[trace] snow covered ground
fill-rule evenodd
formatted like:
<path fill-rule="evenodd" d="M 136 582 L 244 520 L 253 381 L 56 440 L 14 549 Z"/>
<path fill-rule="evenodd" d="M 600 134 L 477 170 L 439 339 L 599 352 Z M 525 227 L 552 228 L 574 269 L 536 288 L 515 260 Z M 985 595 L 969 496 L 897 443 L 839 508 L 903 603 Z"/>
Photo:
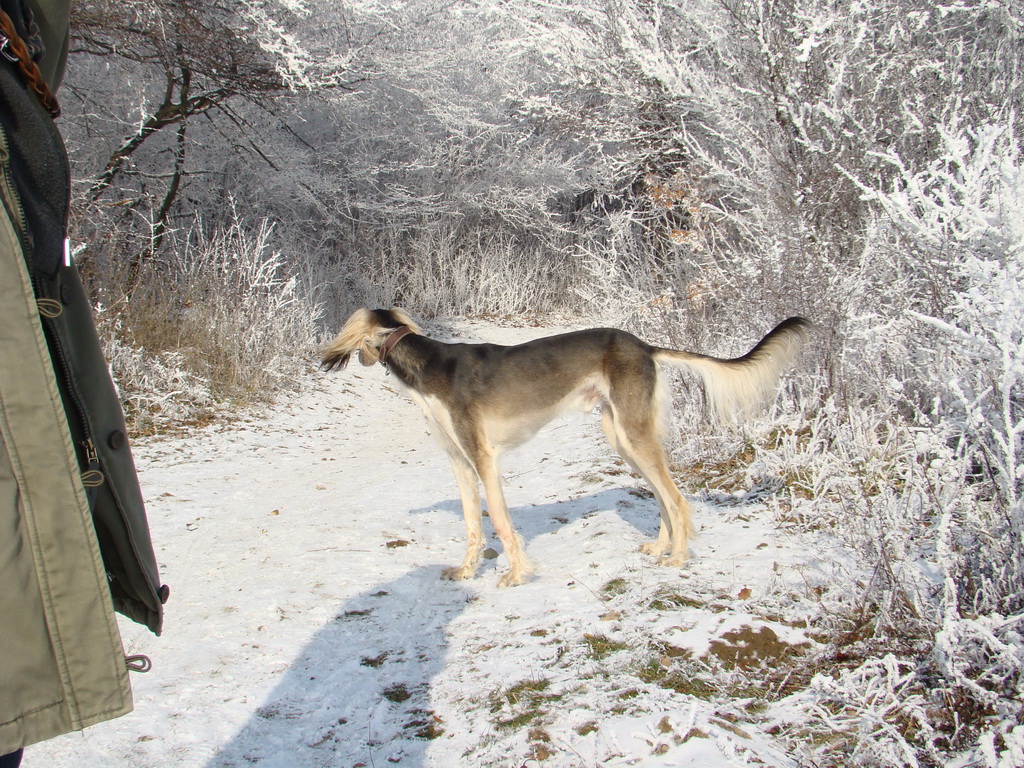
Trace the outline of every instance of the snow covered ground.
<path fill-rule="evenodd" d="M 832 578 L 828 539 L 787 532 L 775 513 L 754 498 L 703 491 L 697 478 L 679 476 L 702 532 L 684 569 L 660 567 L 637 549 L 658 530 L 657 505 L 641 481 L 630 474 L 602 439 L 599 416 L 573 415 L 557 421 L 504 461 L 507 499 L 538 571 L 526 585 L 499 590 L 504 555 L 485 561 L 476 579 L 456 583 L 439 580 L 441 568 L 461 561 L 465 539 L 458 495 L 446 458 L 427 433 L 424 420 L 382 369 L 353 366 L 338 374 L 309 373 L 309 385 L 258 418 L 214 426 L 185 437 L 144 440 L 135 447 L 163 581 L 172 589 L 162 638 L 122 620 L 126 652 L 150 655 L 154 670 L 132 676 L 137 709 L 129 716 L 27 749 L 25 768 L 263 768 L 425 766 L 678 766 L 795 765 L 770 735 L 771 718 L 761 700 L 772 679 L 750 672 L 763 660 L 770 666 L 812 644 L 808 591 Z M 477 324 L 463 331 L 464 338 L 511 343 L 541 334 L 538 330 Z M 720 683 L 713 692 L 706 689 L 709 670 Z"/>

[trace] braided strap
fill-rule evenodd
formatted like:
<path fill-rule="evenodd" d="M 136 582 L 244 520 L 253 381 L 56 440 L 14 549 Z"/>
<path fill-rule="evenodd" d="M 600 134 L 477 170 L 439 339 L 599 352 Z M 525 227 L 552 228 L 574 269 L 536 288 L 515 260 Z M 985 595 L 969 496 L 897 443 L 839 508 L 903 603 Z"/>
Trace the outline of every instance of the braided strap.
<path fill-rule="evenodd" d="M 55 118 L 59 116 L 61 111 L 58 103 L 41 74 L 39 68 L 33 60 L 24 42 L 17 33 L 12 20 L 7 13 L 0 10 L 0 55 L 17 65 L 23 76 L 28 86 L 35 94 L 45 109 Z"/>

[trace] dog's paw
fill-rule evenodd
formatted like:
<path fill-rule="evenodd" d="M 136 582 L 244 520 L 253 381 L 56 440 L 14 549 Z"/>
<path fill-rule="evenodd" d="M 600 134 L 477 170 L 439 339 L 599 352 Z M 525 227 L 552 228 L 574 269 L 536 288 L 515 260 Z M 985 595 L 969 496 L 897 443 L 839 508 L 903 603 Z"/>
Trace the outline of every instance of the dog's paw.
<path fill-rule="evenodd" d="M 687 561 L 689 557 L 685 554 L 674 554 L 659 558 L 658 563 L 661 565 L 670 567 L 674 566 L 678 567 L 684 565 Z"/>
<path fill-rule="evenodd" d="M 500 587 L 510 587 L 522 585 L 525 580 L 524 573 L 514 573 L 513 571 L 509 571 L 499 578 L 498 585 Z"/>
<path fill-rule="evenodd" d="M 459 581 L 469 579 L 474 575 L 475 569 L 464 565 L 457 567 L 447 567 L 442 569 L 441 576 L 442 580 Z"/>
<path fill-rule="evenodd" d="M 648 541 L 641 545 L 640 549 L 642 553 L 658 558 L 665 554 L 669 550 L 670 546 L 668 542 L 664 542 L 659 539 L 654 539 L 656 540 Z"/>

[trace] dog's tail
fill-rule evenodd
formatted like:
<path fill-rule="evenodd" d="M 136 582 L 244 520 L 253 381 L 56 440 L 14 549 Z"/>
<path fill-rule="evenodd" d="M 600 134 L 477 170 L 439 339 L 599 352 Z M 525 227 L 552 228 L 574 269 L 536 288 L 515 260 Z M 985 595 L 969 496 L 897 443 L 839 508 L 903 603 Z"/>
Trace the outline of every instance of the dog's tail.
<path fill-rule="evenodd" d="M 695 353 L 657 347 L 653 356 L 657 362 L 688 369 L 700 375 L 710 411 L 719 421 L 729 421 L 737 417 L 747 415 L 764 401 L 774 389 L 780 374 L 794 358 L 799 346 L 813 326 L 809 321 L 799 317 L 791 317 L 780 323 L 746 354 L 735 359 L 721 359 Z"/>

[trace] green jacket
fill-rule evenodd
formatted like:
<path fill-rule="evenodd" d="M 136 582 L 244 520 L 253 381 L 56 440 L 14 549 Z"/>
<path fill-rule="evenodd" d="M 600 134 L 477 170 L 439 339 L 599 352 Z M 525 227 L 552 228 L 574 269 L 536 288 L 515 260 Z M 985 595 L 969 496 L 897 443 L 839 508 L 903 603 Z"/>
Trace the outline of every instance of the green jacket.
<path fill-rule="evenodd" d="M 93 324 L 91 308 L 77 272 L 65 257 L 70 181 L 67 157 L 56 125 L 3 47 L 0 51 L 0 421 L 0 755 L 32 743 L 124 714 L 133 708 L 127 670 L 114 609 L 160 633 L 166 589 L 160 585 L 146 517 L 121 410 Z M 0 0 L 23 40 L 43 39 L 46 53 L 38 65 L 54 90 L 60 79 L 67 42 L 69 0 L 28 0 L 37 29 L 28 28 L 21 0 Z"/>

